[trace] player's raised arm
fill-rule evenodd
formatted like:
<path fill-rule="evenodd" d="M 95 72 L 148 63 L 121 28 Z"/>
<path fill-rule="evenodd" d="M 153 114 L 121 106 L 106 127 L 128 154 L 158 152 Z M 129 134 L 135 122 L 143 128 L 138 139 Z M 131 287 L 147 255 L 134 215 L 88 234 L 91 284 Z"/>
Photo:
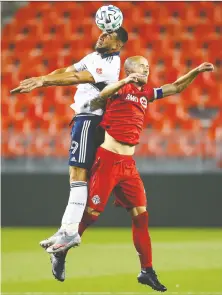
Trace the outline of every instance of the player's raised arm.
<path fill-rule="evenodd" d="M 106 102 L 107 98 L 111 97 L 123 87 L 124 85 L 135 82 L 135 83 L 139 81 L 137 80 L 143 79 L 143 75 L 136 73 L 132 73 L 134 74 L 131 74 L 127 77 L 115 83 L 113 83 L 105 87 L 100 93 L 99 97 L 96 98 L 92 100 L 88 103 L 90 106 L 90 110 L 93 111 L 101 108 L 103 109 L 106 104 Z M 85 107 L 87 106 L 86 104 Z"/>
<path fill-rule="evenodd" d="M 57 69 L 52 72 L 47 75 L 50 75 L 61 74 L 67 72 L 76 72 L 76 70 L 74 66 L 75 65 L 71 65 L 71 66 L 63 68 Z"/>
<path fill-rule="evenodd" d="M 86 56 L 77 63 L 68 67 L 58 69 L 45 76 L 35 77 L 21 81 L 19 86 L 11 91 L 11 93 L 27 93 L 35 89 L 40 87 L 55 86 L 65 86 L 78 84 L 85 83 L 94 83 L 95 81 L 94 76 L 90 70 L 86 71 L 86 64 L 89 59 L 89 55 Z"/>
<path fill-rule="evenodd" d="M 206 63 L 203 63 L 199 66 L 186 74 L 177 79 L 174 83 L 170 84 L 163 85 L 161 88 L 162 90 L 162 97 L 164 97 L 176 94 L 177 93 L 179 93 L 189 86 L 192 82 L 201 72 L 212 71 L 214 70 L 214 68 L 213 64 L 205 62 Z"/>
<path fill-rule="evenodd" d="M 74 85 L 84 83 L 95 83 L 95 81 L 93 77 L 90 72 L 86 71 L 81 71 L 83 72 L 65 72 L 61 74 L 54 74 L 45 76 L 35 77 L 21 81 L 19 87 L 18 87 L 10 91 L 12 93 L 27 93 L 37 88 L 51 86 L 63 86 Z"/>

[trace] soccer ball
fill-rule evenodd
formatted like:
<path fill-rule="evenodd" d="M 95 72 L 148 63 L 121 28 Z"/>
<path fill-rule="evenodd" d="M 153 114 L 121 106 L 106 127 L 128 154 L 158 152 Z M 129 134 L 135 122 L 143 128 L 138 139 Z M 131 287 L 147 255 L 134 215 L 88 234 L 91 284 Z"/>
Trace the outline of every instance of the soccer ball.
<path fill-rule="evenodd" d="M 108 5 L 100 7 L 96 13 L 95 20 L 96 24 L 101 30 L 106 32 L 109 33 L 113 32 L 117 30 L 121 27 L 123 20 L 123 15 L 121 11 L 118 7 L 111 5 Z"/>

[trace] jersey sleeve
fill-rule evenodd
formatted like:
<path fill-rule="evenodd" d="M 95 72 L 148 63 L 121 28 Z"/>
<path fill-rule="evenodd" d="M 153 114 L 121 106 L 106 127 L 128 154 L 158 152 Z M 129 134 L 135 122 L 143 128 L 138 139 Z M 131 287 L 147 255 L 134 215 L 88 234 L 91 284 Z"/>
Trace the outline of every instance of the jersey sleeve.
<path fill-rule="evenodd" d="M 125 85 L 121 88 L 119 89 L 118 94 L 120 96 L 126 93 L 127 93 L 127 91 L 129 87 L 129 85 L 127 84 Z"/>
<path fill-rule="evenodd" d="M 78 62 L 74 64 L 74 66 L 77 72 L 78 72 L 82 71 L 87 70 L 87 65 L 89 57 L 89 55 L 87 55 Z"/>
<path fill-rule="evenodd" d="M 112 61 L 112 63 L 99 66 L 91 62 L 87 63 L 87 69 L 91 74 L 94 77 L 95 83 L 104 82 L 108 84 L 112 83 L 117 82 L 119 78 L 120 68 L 120 60 L 121 59 L 117 58 L 116 59 Z"/>
<path fill-rule="evenodd" d="M 151 102 L 158 99 L 162 98 L 163 96 L 162 88 L 147 88 L 144 92 L 144 97 L 145 95 L 149 103 L 150 102 Z"/>

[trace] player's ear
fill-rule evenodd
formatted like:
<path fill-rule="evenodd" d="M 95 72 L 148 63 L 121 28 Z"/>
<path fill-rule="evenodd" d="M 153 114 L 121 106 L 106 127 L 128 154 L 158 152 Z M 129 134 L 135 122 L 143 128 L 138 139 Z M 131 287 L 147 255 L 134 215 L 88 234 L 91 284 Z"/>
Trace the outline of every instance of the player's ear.
<path fill-rule="evenodd" d="M 125 72 L 126 76 L 129 76 L 131 72 L 127 69 L 125 69 Z"/>
<path fill-rule="evenodd" d="M 116 49 L 119 50 L 123 47 L 123 43 L 119 40 L 117 40 L 116 45 Z"/>

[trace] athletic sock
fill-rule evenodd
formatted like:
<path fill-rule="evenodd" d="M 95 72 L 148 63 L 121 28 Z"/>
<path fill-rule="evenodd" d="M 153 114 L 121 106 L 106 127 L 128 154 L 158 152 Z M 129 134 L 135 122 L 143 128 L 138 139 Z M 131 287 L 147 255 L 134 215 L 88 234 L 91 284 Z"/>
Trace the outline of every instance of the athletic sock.
<path fill-rule="evenodd" d="M 74 233 L 78 232 L 78 230 L 79 224 L 82 218 L 86 205 L 87 201 L 88 191 L 87 182 L 81 181 L 75 181 L 70 184 L 70 191 L 69 200 L 65 211 L 62 220 L 62 224 L 60 229 L 66 230 L 66 232 L 70 235 L 74 234 Z"/>
<path fill-rule="evenodd" d="M 141 269 L 148 269 L 152 268 L 152 254 L 151 241 L 148 230 L 148 213 L 147 211 L 134 217 L 132 217 L 132 229 L 133 239 L 134 245 L 138 253 L 140 260 L 141 265 Z"/>
<path fill-rule="evenodd" d="M 89 214 L 89 213 L 85 211 L 83 215 L 83 217 L 79 225 L 79 229 L 78 231 L 80 236 L 82 236 L 83 232 L 99 218 L 100 217 L 95 215 Z"/>

